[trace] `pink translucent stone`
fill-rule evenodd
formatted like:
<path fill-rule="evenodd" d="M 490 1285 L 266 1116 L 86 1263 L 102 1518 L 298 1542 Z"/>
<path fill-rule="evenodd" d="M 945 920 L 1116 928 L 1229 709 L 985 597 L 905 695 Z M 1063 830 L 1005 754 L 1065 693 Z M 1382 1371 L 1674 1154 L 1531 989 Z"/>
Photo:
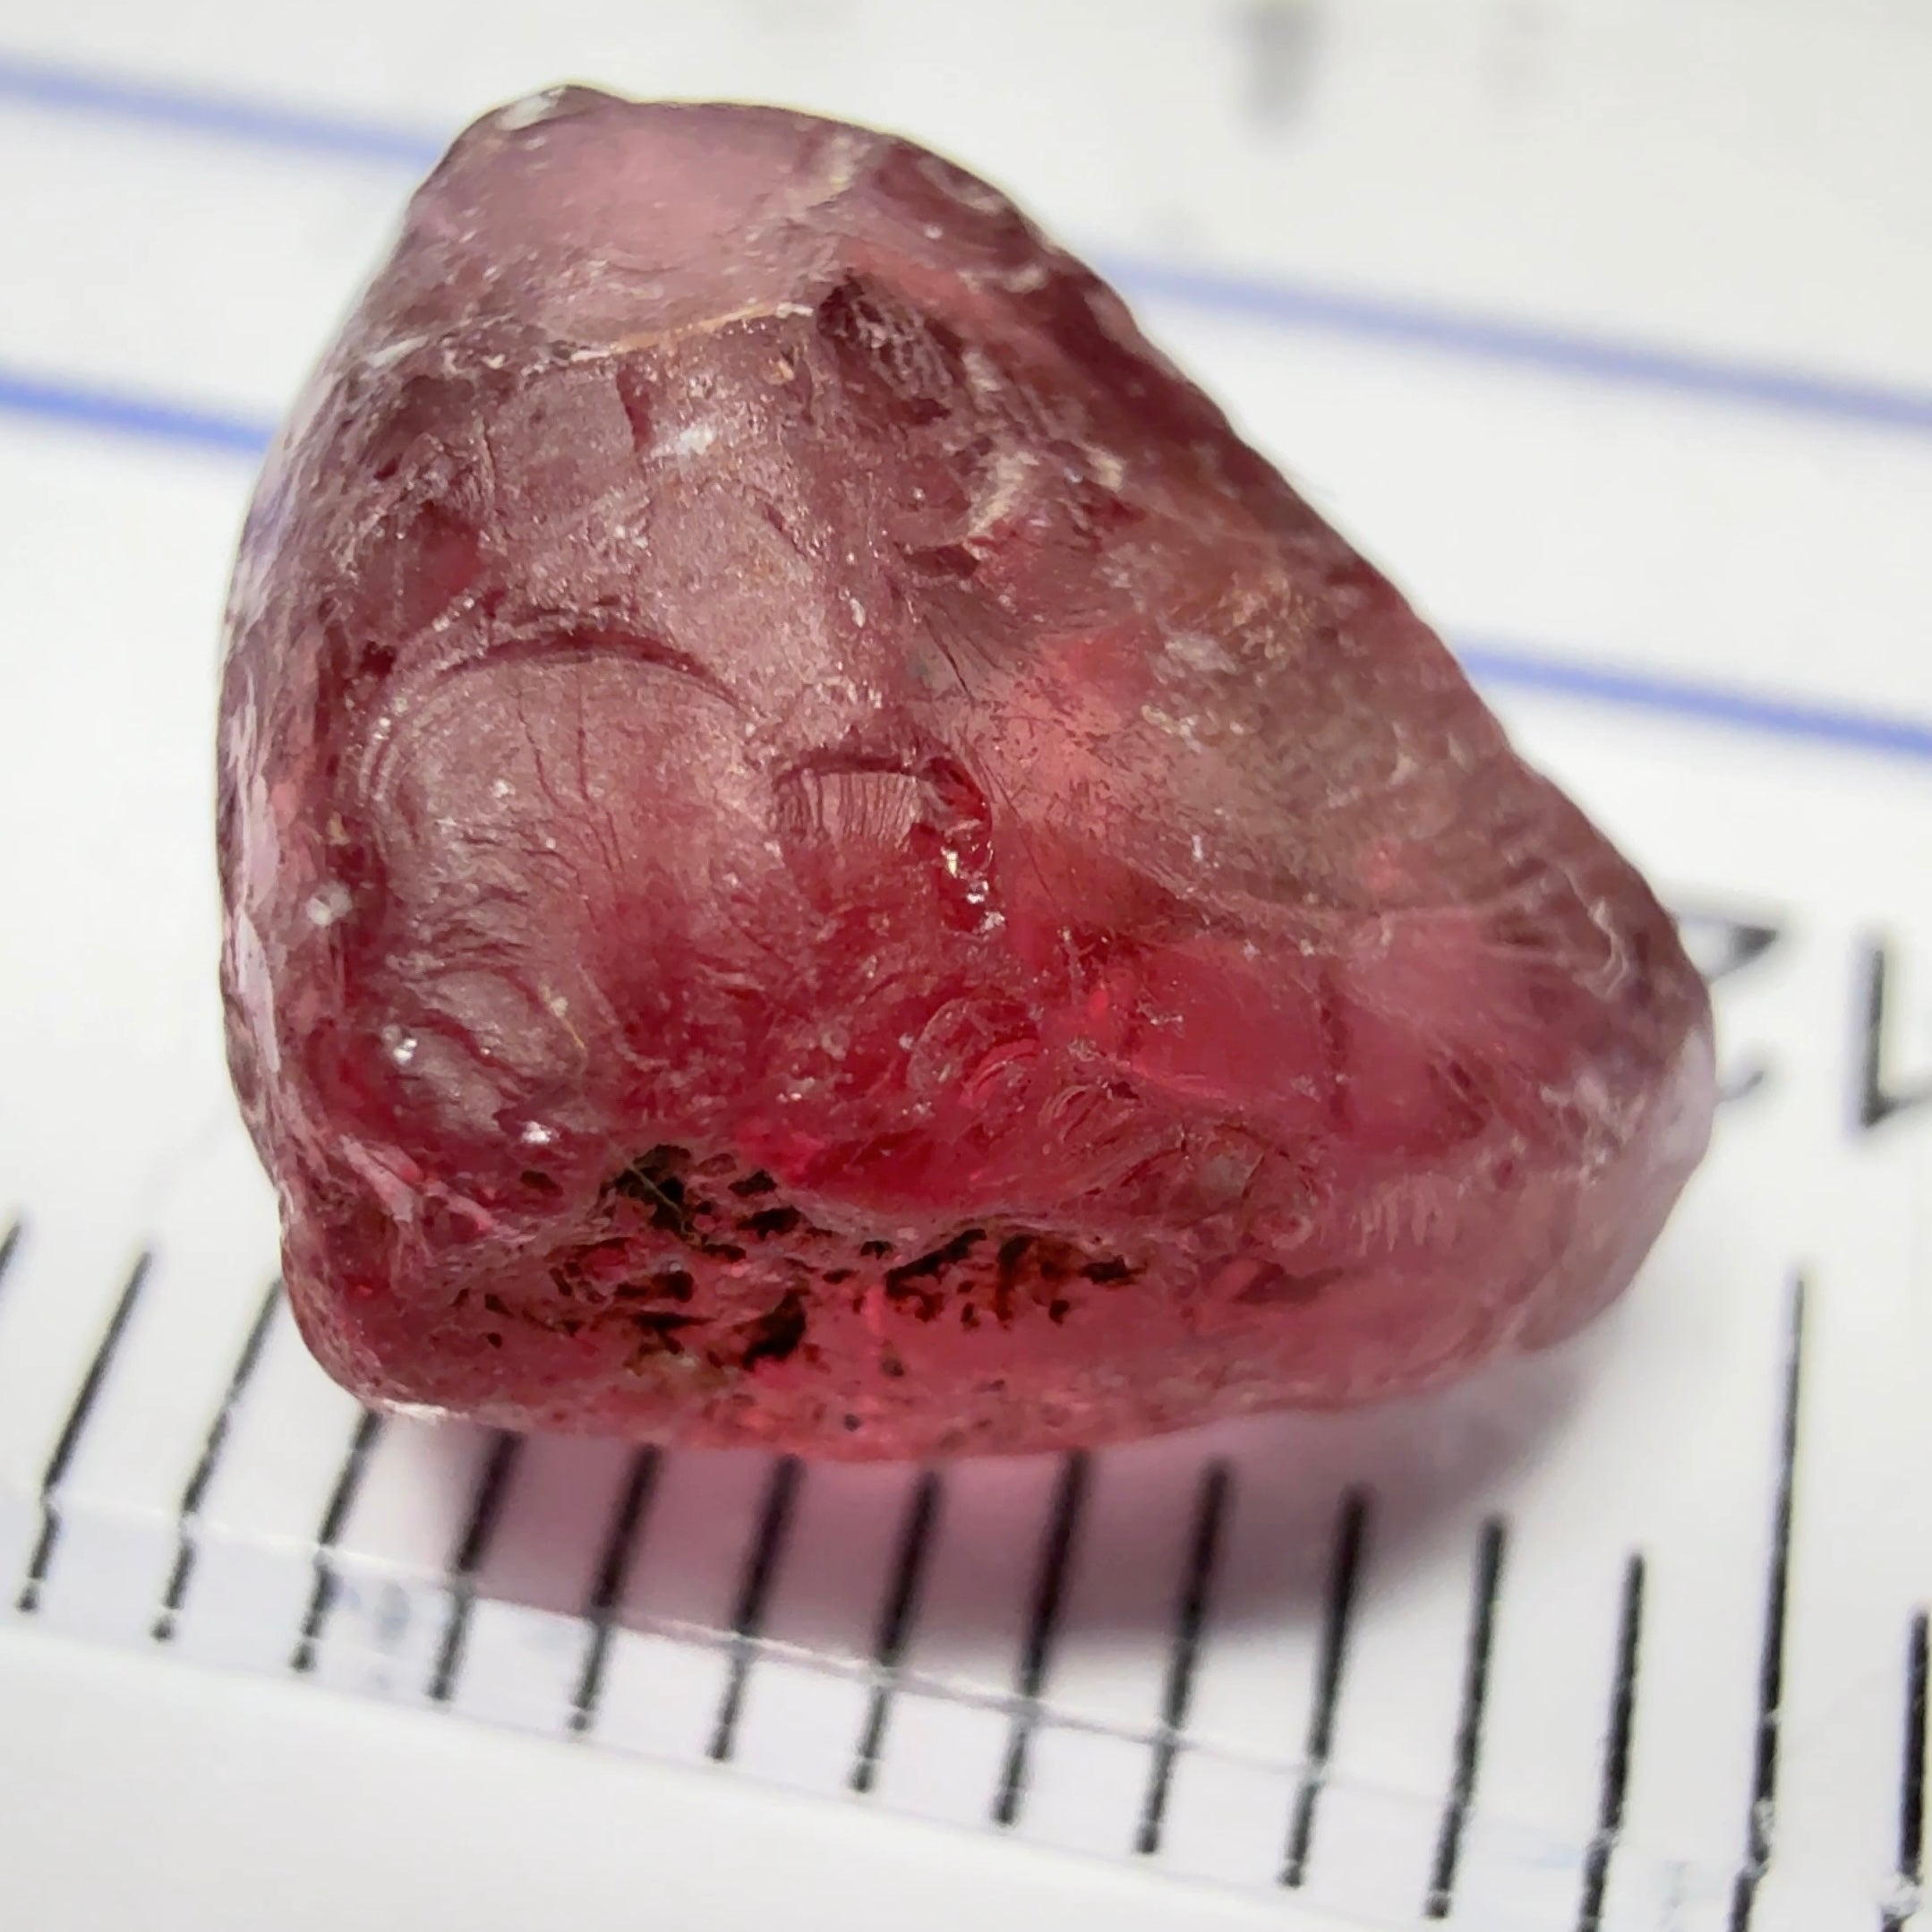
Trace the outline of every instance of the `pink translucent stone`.
<path fill-rule="evenodd" d="M 1118 299 L 985 184 L 909 143 L 783 111 L 633 104 L 573 89 L 484 118 L 415 199 L 403 235 L 300 404 L 261 479 L 235 581 L 219 735 L 230 1056 L 245 1115 L 281 1193 L 293 1304 L 322 1363 L 363 1397 L 645 1438 L 885 1456 L 1095 1442 L 1281 1405 L 1346 1403 L 1426 1386 L 1575 1329 L 1629 1281 L 1705 1142 L 1713 1096 L 1706 994 L 1646 885 L 1561 795 L 1522 765 L 1431 630 L 1140 334 Z"/>

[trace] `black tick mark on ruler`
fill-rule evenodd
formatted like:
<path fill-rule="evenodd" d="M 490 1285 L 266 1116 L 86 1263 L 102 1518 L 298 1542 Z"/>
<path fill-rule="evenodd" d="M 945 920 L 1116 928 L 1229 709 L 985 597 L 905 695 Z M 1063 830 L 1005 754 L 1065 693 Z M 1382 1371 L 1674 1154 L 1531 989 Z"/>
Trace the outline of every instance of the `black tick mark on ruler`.
<path fill-rule="evenodd" d="M 1188 1723 L 1195 1672 L 1209 1619 L 1231 1481 L 1228 1465 L 1217 1459 L 1205 1469 L 1197 1499 L 1176 1612 L 1174 1637 L 1163 1692 L 1160 1727 L 1153 1744 L 1153 1759 L 1135 1842 L 1137 1853 L 1152 1857 L 1159 1849 L 1175 1762 Z"/>
<path fill-rule="evenodd" d="M 1882 1932 L 1900 1932 L 1917 1909 L 1924 1875 L 1925 1788 L 1928 1736 L 1928 1616 L 1922 1611 L 1912 1619 L 1908 1642 L 1905 1680 L 1905 1714 L 1899 1801 L 1898 1868 L 1894 1897 L 1882 1917 Z"/>
<path fill-rule="evenodd" d="M 7 1226 L 4 1234 L 0 1235 L 0 1290 L 4 1290 L 8 1272 L 23 1238 L 24 1223 L 17 1219 Z"/>
<path fill-rule="evenodd" d="M 798 1458 L 787 1456 L 774 1463 L 742 1577 L 733 1616 L 728 1676 L 706 1755 L 715 1763 L 727 1763 L 732 1756 L 756 1644 L 761 1633 L 771 1592 L 783 1552 L 803 1470 Z"/>
<path fill-rule="evenodd" d="M 617 1611 L 625 1595 L 639 1534 L 654 1492 L 661 1464 L 661 1451 L 648 1445 L 632 1453 L 619 1500 L 611 1518 L 586 1612 L 590 1634 L 568 1719 L 571 1731 L 586 1736 L 594 1725 L 603 1688 Z"/>
<path fill-rule="evenodd" d="M 149 1270 L 151 1257 L 144 1253 L 138 1259 L 115 1305 L 42 1475 L 38 1495 L 39 1529 L 15 1606 L 24 1615 L 38 1610 L 40 1594 L 55 1555 L 61 1529 L 60 1490 L 99 1397 Z M 5 1250 L 11 1255 L 12 1235 Z"/>
<path fill-rule="evenodd" d="M 922 1473 L 911 1492 L 874 1646 L 875 1681 L 861 1736 L 849 1779 L 850 1789 L 861 1794 L 872 1790 L 884 1751 L 891 1702 L 914 1629 L 926 1569 L 942 1507 L 942 1475 L 937 1470 Z"/>
<path fill-rule="evenodd" d="M 1747 1822 L 1745 1857 L 1734 1882 L 1729 1922 L 1730 1932 L 1748 1932 L 1759 1887 L 1768 1868 L 1773 1847 L 1794 1498 L 1794 1475 L 1799 1440 L 1807 1288 L 1801 1276 L 1791 1283 L 1782 1365 L 1782 1390 L 1777 1440 L 1771 1543 L 1760 1663 L 1751 1796 Z"/>
<path fill-rule="evenodd" d="M 476 1595 L 475 1577 L 488 1552 L 501 1515 L 522 1439 L 501 1432 L 492 1434 L 481 1466 L 469 1514 L 448 1570 L 450 1595 L 448 1615 L 428 1689 L 431 1702 L 448 1703 L 457 1682 Z"/>
<path fill-rule="evenodd" d="M 1732 1073 L 1728 1073 L 1721 1077 L 1716 1099 L 1720 1106 L 1731 1106 L 1748 1099 L 1764 1089 L 1770 1077 L 1770 1070 L 1762 1064 L 1753 1064 Z"/>
<path fill-rule="evenodd" d="M 1507 1536 L 1502 1522 L 1493 1518 L 1484 1526 L 1479 1544 L 1450 1787 L 1440 1825 L 1433 1866 L 1423 1911 L 1427 1919 L 1446 1919 L 1450 1908 L 1462 1844 L 1477 1785 L 1497 1608 Z"/>
<path fill-rule="evenodd" d="M 1291 1889 L 1303 1885 L 1312 1853 L 1318 1804 L 1332 1753 L 1337 1717 L 1369 1527 L 1370 1506 L 1366 1492 L 1352 1490 L 1343 1497 L 1336 1523 L 1309 1727 L 1304 1744 L 1303 1769 L 1296 1793 L 1279 1882 Z"/>
<path fill-rule="evenodd" d="M 376 1412 L 365 1409 L 361 1415 L 324 1513 L 312 1554 L 313 1580 L 309 1602 L 288 1666 L 297 1673 L 309 1673 L 314 1667 L 321 1639 L 340 1585 L 335 1565 L 335 1551 L 347 1523 L 380 1429 L 382 1417 Z"/>
<path fill-rule="evenodd" d="M 1617 1637 L 1613 1679 L 1602 1767 L 1597 1825 L 1586 1852 L 1577 1922 L 1578 1932 L 1599 1932 L 1611 1858 L 1624 1822 L 1637 1705 L 1646 1569 L 1643 1556 L 1633 1553 L 1626 1566 Z"/>
<path fill-rule="evenodd" d="M 281 1289 L 278 1281 L 270 1286 L 251 1325 L 192 1474 L 183 1492 L 177 1511 L 175 1556 L 151 1632 L 155 1642 L 171 1640 L 192 1580 L 197 1549 L 196 1533 L 205 1499 L 228 1439 L 235 1412 L 261 1356 Z"/>
<path fill-rule="evenodd" d="M 1073 1451 L 1064 1458 L 1043 1536 L 1015 1690 L 1018 1705 L 1013 1716 L 1007 1749 L 992 1810 L 993 1822 L 1004 1827 L 1017 1824 L 1023 1799 L 1031 1741 L 1041 1718 L 1040 1702 L 1064 1603 L 1066 1583 L 1090 1479 L 1090 1466 L 1085 1451 Z"/>
<path fill-rule="evenodd" d="M 1249 116 L 1260 127 L 1271 131 L 1288 125 L 1300 113 L 1312 92 L 1321 30 L 1319 0 L 1247 0 L 1235 18 L 1241 35 L 1240 55 Z"/>

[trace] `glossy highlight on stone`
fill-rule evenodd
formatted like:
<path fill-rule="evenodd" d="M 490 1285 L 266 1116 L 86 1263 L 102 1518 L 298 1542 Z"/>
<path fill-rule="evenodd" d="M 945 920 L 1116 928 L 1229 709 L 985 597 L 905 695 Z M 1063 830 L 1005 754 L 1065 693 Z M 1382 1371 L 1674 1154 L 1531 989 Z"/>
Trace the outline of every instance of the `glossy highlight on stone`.
<path fill-rule="evenodd" d="M 778 109 L 632 103 L 566 88 L 488 115 L 462 136 L 413 201 L 401 238 L 294 412 L 261 479 L 234 580 L 218 736 L 229 1058 L 244 1114 L 279 1192 L 292 1304 L 329 1372 L 365 1398 L 636 1438 L 886 1457 L 1094 1443 L 1278 1406 L 1344 1404 L 1425 1387 L 1572 1332 L 1629 1280 L 1705 1143 L 1713 1099 L 1708 998 L 1638 876 L 1553 787 L 1522 765 L 1432 631 L 1141 336 L 1117 297 L 983 183 L 906 141 Z"/>

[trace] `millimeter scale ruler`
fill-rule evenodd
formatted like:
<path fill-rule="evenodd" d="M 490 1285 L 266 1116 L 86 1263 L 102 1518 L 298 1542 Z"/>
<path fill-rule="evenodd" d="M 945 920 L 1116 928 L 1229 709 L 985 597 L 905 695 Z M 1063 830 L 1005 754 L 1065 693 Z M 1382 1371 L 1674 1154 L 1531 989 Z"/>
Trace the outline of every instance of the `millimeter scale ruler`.
<path fill-rule="evenodd" d="M 917 57 L 932 10 L 664 7 L 647 44 L 595 6 L 569 45 L 533 37 L 437 65 L 441 11 L 392 4 L 381 87 L 235 28 L 221 4 L 174 9 L 167 48 L 134 44 L 0 52 L 0 150 L 43 164 L 0 224 L 24 296 L 0 318 L 0 1620 L 646 1755 L 1386 1923 L 1551 1928 L 1904 1928 L 1923 1911 L 1927 1609 L 1932 1600 L 1932 379 L 1867 311 L 1932 314 L 1924 261 L 1837 332 L 1817 291 L 1723 314 L 1715 284 L 1637 274 L 1650 244 L 1605 210 L 1586 131 L 1632 86 L 1603 9 L 1162 9 L 1098 54 L 1059 123 L 990 54 Z M 1017 188 L 1122 271 L 1153 329 L 1444 622 L 1529 752 L 1643 864 L 1714 979 L 1725 1103 L 1709 1162 L 1625 1305 L 1568 1348 L 1421 1403 L 1351 1416 L 1269 1418 L 1091 1455 L 929 1467 L 806 1466 L 749 1453 L 664 1454 L 374 1414 L 328 1383 L 307 1358 L 275 1287 L 268 1192 L 233 1118 L 212 989 L 213 885 L 206 863 L 214 630 L 222 575 L 266 425 L 446 129 L 466 109 L 562 71 L 644 91 L 782 95 L 938 139 Z M 1268 195 L 1349 192 L 1366 228 L 1388 214 L 1380 177 L 1346 188 L 1374 130 L 1461 128 L 1435 207 L 1468 196 L 1473 265 L 1422 248 L 1403 301 L 1350 280 L 1349 205 L 1276 239 Z M 1543 181 L 1596 210 L 1624 257 L 1600 287 L 1591 257 L 1524 265 Z M 1678 9 L 1678 37 L 1723 28 L 1735 69 L 1776 79 L 1785 10 Z M 1809 176 L 1849 196 L 1887 139 L 1884 80 L 1857 152 L 1815 152 Z M 1700 124 L 1665 124 L 1696 203 L 1747 191 L 1707 156 Z M 1885 9 L 1856 10 L 1810 49 L 1813 77 L 1855 71 Z M 1782 210 L 1841 269 L 1862 245 L 1858 223 L 1789 196 Z M 1163 165 L 1139 151 L 1134 116 L 1158 111 Z"/>

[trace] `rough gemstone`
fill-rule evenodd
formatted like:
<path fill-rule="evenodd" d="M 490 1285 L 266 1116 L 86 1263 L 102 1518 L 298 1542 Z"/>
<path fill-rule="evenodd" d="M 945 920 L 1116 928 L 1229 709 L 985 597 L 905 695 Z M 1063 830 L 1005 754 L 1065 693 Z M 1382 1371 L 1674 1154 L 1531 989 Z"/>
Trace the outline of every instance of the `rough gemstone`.
<path fill-rule="evenodd" d="M 1713 1095 L 1707 996 L 1644 882 L 1560 794 L 1520 762 L 1433 634 L 1139 332 L 1118 298 L 983 183 L 905 141 L 774 109 L 633 104 L 571 88 L 488 115 L 455 143 L 277 444 L 248 521 L 232 593 L 218 753 L 229 1051 L 243 1108 L 280 1193 L 293 1306 L 325 1367 L 364 1398 L 644 1438 L 878 1456 L 1091 1443 L 1275 1406 L 1340 1404 L 1420 1388 L 1576 1329 L 1629 1281 L 1706 1141 Z"/>

